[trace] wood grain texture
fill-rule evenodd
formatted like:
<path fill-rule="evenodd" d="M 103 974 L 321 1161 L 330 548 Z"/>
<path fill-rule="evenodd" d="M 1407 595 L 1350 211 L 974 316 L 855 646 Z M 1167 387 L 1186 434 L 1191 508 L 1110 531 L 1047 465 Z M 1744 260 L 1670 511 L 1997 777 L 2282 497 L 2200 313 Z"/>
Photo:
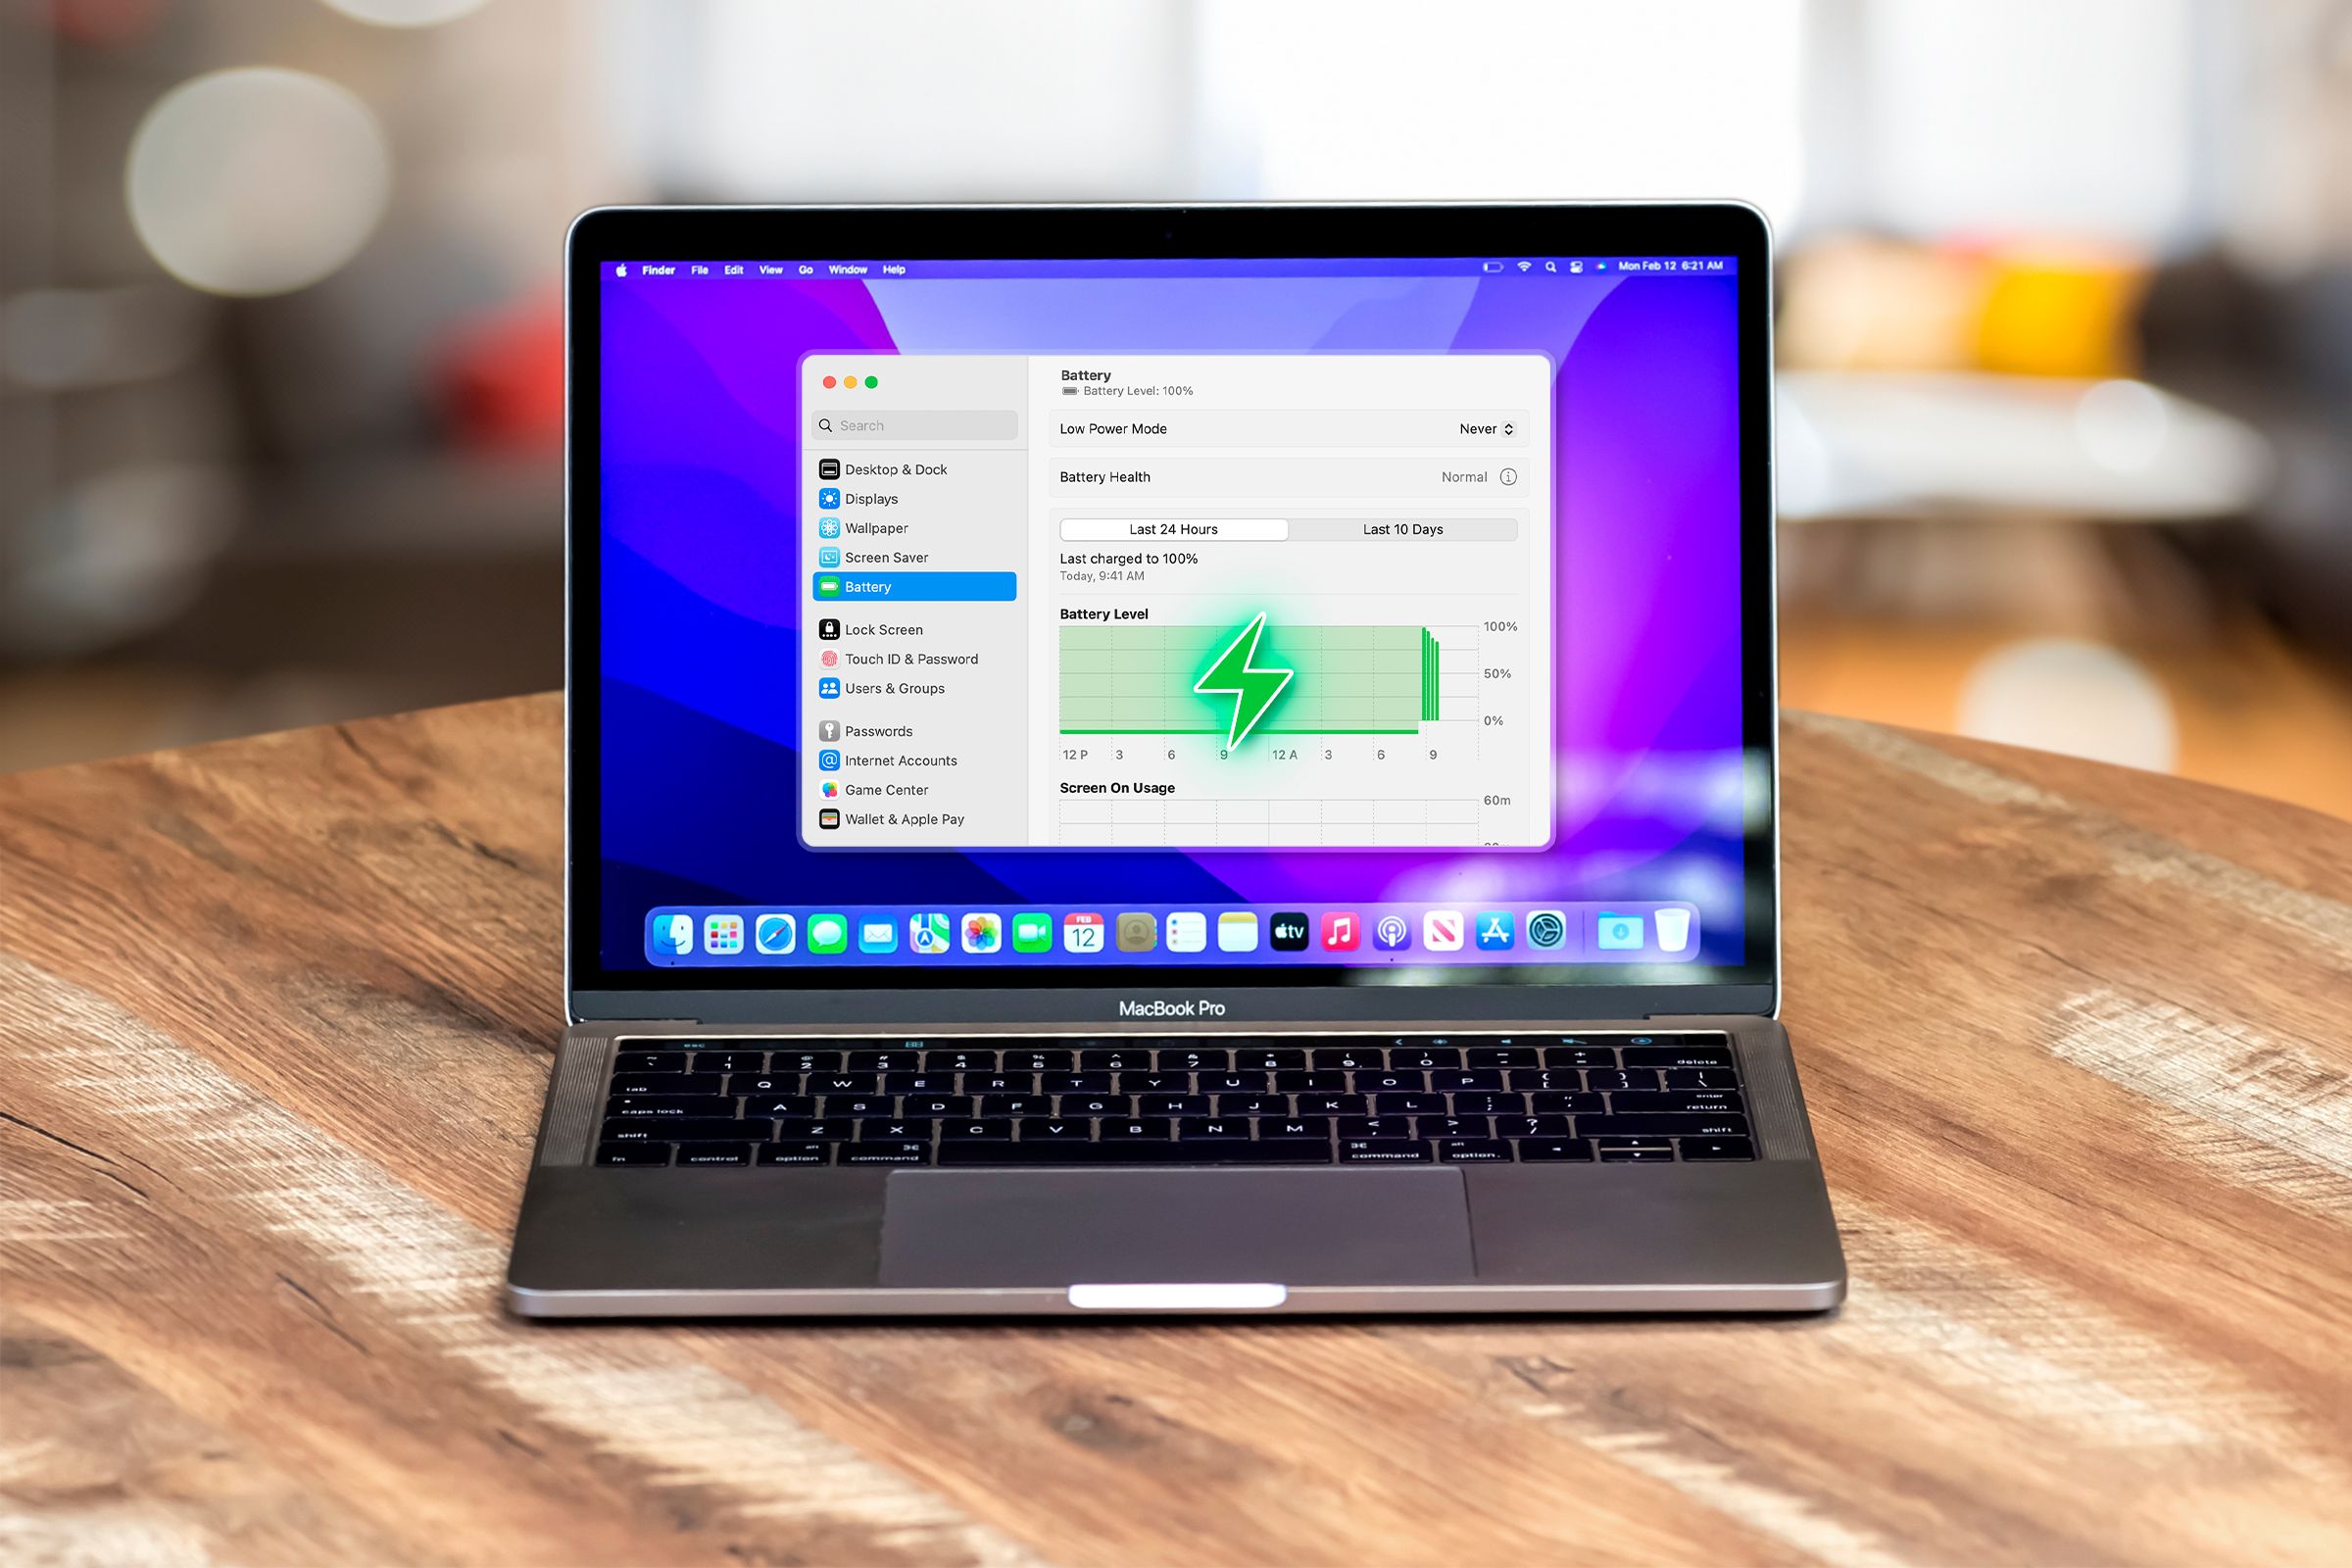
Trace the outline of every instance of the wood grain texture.
<path fill-rule="evenodd" d="M 1491 1560 L 1754 1563 L 2352 1562 L 2352 825 L 2166 778 L 1799 714 L 1786 728 L 1788 1015 L 1850 1256 L 1852 1299 L 1834 1317 L 1788 1322 L 1642 1320 L 861 1327 L 521 1325 L 500 1315 L 498 1281 L 559 1023 L 559 708 L 548 697 L 447 710 L 0 780 L 0 1562 L 892 1562 L 1027 1564 Z"/>

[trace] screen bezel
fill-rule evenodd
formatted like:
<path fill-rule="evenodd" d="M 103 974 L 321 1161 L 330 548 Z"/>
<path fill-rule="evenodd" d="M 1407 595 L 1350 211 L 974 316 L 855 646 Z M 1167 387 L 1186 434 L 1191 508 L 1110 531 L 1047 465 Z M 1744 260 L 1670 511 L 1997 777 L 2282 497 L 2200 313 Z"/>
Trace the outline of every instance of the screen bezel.
<path fill-rule="evenodd" d="M 1775 1010 L 1779 968 L 1777 716 L 1771 451 L 1770 238 L 1763 215 L 1742 203 L 1685 204 L 605 208 L 582 214 L 567 236 L 565 987 L 571 1018 L 762 1018 L 787 1000 L 795 1016 L 952 1018 L 1100 1017 L 1116 998 L 1223 998 L 1258 1017 L 1615 1017 Z M 601 384 L 599 270 L 606 262 L 645 260 L 748 261 L 812 255 L 901 260 L 1379 258 L 1585 254 L 1719 255 L 1737 259 L 1740 426 L 1742 751 L 1767 764 L 1751 770 L 1744 858 L 1745 944 L 1739 965 L 1181 966 L 1135 965 L 1096 971 L 1045 964 L 975 971 L 914 964 L 776 968 L 606 969 L 600 952 Z"/>

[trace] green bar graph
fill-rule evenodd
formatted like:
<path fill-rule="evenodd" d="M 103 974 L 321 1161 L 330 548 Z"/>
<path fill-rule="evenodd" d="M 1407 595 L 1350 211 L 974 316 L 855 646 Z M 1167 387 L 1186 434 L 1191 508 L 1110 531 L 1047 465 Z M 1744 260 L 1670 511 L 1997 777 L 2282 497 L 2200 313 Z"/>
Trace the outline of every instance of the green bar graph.
<path fill-rule="evenodd" d="M 1414 626 L 1299 626 L 1271 621 L 1257 661 L 1297 671 L 1256 731 L 1257 735 L 1409 734 L 1439 715 L 1439 645 L 1427 628 Z M 1226 734 L 1233 698 L 1201 694 L 1191 689 L 1235 636 L 1231 625 L 1072 624 L 1059 628 L 1059 733 L 1068 734 Z"/>

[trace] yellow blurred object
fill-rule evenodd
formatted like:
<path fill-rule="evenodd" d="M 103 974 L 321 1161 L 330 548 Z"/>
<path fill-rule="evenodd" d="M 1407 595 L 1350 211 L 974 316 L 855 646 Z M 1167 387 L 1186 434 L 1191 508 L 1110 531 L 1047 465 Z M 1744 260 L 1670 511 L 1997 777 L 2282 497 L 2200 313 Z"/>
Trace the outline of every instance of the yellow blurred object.
<path fill-rule="evenodd" d="M 2020 251 L 1991 253 L 1985 260 L 1988 275 L 1976 344 L 1977 367 L 2000 373 L 2083 378 L 2117 377 L 2135 373 L 2138 362 L 2133 322 L 2148 283 L 2147 266 L 2132 257 Z"/>
<path fill-rule="evenodd" d="M 2138 365 L 2133 320 L 2148 283 L 2148 266 L 2134 254 L 2043 241 L 1945 248 L 1845 235 L 1817 241 L 1786 261 L 1784 304 L 1777 330 L 1783 364 L 1789 368 L 1880 371 L 1984 371 L 2090 380 L 2132 375 Z"/>

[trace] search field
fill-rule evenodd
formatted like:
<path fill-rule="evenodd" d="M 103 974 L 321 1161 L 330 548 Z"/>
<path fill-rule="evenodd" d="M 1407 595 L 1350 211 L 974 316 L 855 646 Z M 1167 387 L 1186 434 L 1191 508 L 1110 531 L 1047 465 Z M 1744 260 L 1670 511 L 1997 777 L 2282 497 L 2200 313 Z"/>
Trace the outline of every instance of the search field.
<path fill-rule="evenodd" d="M 809 424 L 811 441 L 836 441 L 927 443 L 942 442 L 1002 442 L 1016 439 L 1020 416 L 1014 410 L 880 410 L 850 413 L 830 412 L 811 415 Z"/>
<path fill-rule="evenodd" d="M 1075 447 L 1163 447 L 1348 449 L 1383 448 L 1526 447 L 1531 423 L 1525 410 L 1321 410 L 1153 409 L 1130 414 L 1126 410 L 1056 413 L 1050 435 L 1050 445 Z"/>

